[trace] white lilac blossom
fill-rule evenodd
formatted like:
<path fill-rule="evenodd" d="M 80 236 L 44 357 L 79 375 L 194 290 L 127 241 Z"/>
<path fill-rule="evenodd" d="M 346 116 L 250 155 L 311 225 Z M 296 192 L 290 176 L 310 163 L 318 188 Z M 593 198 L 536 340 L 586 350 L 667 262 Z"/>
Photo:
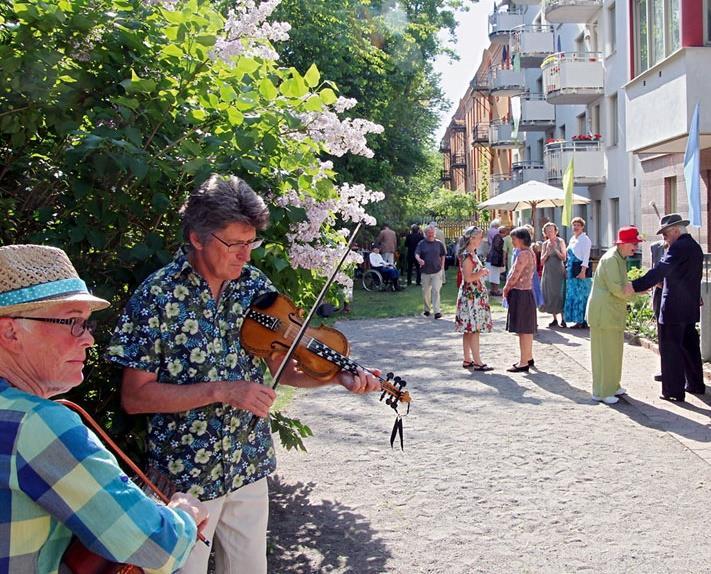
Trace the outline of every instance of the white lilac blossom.
<path fill-rule="evenodd" d="M 225 36 L 216 42 L 213 55 L 227 61 L 236 55 L 255 56 L 265 59 L 274 60 L 278 59 L 278 54 L 271 45 L 271 41 L 283 41 L 288 40 L 291 27 L 287 22 L 267 22 L 266 20 L 279 4 L 281 0 L 268 0 L 258 3 L 253 0 L 239 0 L 229 12 L 225 28 Z"/>
<path fill-rule="evenodd" d="M 382 133 L 384 130 L 383 126 L 361 118 L 344 118 L 342 121 L 334 111 L 326 109 L 318 112 L 305 112 L 298 115 L 305 126 L 306 134 L 298 133 L 291 136 L 298 140 L 309 136 L 314 141 L 322 143 L 326 151 L 332 155 L 340 157 L 348 153 L 372 158 L 374 153 L 367 145 L 366 135 L 370 133 Z"/>

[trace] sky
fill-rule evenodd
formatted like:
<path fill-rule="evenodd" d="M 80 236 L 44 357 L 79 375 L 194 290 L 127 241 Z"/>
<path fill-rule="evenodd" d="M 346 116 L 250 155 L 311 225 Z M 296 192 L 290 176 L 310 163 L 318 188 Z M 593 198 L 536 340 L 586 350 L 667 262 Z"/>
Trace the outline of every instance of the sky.
<path fill-rule="evenodd" d="M 446 56 L 440 56 L 435 62 L 435 70 L 441 74 L 442 78 L 441 84 L 445 95 L 451 103 L 450 109 L 441 115 L 440 127 L 436 133 L 435 143 L 439 143 L 449 122 L 460 100 L 480 63 L 483 50 L 489 45 L 488 32 L 488 17 L 493 7 L 493 0 L 482 0 L 478 3 L 471 5 L 468 12 L 460 12 L 457 17 L 458 25 L 456 32 L 457 42 L 454 48 L 459 57 L 459 61 L 450 61 Z"/>

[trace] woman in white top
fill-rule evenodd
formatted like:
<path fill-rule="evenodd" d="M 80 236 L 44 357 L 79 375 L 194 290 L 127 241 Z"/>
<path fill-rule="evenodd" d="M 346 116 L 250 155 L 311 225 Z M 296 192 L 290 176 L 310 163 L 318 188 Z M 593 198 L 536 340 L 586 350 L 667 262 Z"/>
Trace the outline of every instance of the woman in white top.
<path fill-rule="evenodd" d="M 590 264 L 591 241 L 584 231 L 586 222 L 580 217 L 572 218 L 573 237 L 569 241 L 567 253 L 566 276 L 566 293 L 564 309 L 564 320 L 574 328 L 588 328 L 585 316 L 586 307 L 592 284 L 592 275 Z"/>

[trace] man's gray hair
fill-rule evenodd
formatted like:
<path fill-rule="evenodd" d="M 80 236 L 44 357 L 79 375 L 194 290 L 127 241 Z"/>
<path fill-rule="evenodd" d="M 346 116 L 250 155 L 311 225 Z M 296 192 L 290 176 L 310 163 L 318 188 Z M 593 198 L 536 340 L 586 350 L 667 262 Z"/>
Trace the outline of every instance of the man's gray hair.
<path fill-rule="evenodd" d="M 688 233 L 687 228 L 685 225 L 676 225 L 672 227 L 676 227 L 679 229 L 679 233 L 680 235 Z"/>
<path fill-rule="evenodd" d="M 211 234 L 233 223 L 242 223 L 253 227 L 259 230 L 263 230 L 267 227 L 269 219 L 269 212 L 262 198 L 243 180 L 235 176 L 223 176 L 214 173 L 195 191 L 191 194 L 181 210 L 183 235 L 186 242 L 190 244 L 190 233 L 195 232 L 203 243 Z"/>

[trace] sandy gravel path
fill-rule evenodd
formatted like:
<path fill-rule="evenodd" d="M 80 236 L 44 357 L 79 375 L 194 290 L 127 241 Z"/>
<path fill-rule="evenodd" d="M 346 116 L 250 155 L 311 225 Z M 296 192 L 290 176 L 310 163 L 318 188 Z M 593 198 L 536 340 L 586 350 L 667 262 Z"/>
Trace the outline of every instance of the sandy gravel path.
<path fill-rule="evenodd" d="M 414 398 L 412 415 L 405 421 L 405 452 L 390 449 L 388 442 L 392 419 L 389 408 L 377 402 L 377 396 L 353 397 L 334 389 L 309 391 L 298 395 L 288 412 L 310 424 L 316 436 L 308 440 L 308 454 L 278 451 L 279 467 L 271 482 L 270 573 L 492 573 L 584 572 L 711 573 L 711 545 L 706 541 L 711 528 L 711 407 L 694 396 L 682 406 L 658 400 L 658 384 L 652 380 L 659 358 L 649 350 L 626 345 L 624 379 L 630 397 L 612 408 L 590 401 L 589 343 L 586 332 L 541 329 L 534 349 L 538 370 L 514 375 L 504 371 L 516 358 L 517 340 L 505 332 L 499 315 L 493 333 L 483 337 L 483 359 L 498 368 L 493 373 L 471 373 L 461 368 L 460 337 L 454 333 L 451 316 L 437 322 L 420 317 L 340 323 L 360 362 L 396 372 L 407 379 Z"/>

